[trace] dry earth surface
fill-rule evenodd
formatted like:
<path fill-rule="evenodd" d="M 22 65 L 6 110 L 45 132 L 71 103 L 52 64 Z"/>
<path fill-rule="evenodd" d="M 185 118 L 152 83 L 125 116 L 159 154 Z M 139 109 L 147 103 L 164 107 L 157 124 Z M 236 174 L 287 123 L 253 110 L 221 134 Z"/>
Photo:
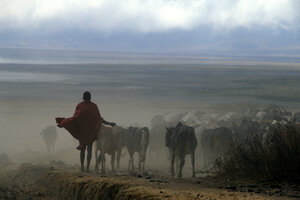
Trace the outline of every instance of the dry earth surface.
<path fill-rule="evenodd" d="M 212 177 L 182 178 L 174 178 L 168 177 L 161 172 L 150 170 L 144 173 L 130 172 L 123 172 L 103 174 L 94 172 L 88 173 L 83 173 L 79 172 L 76 166 L 69 166 L 59 161 L 53 161 L 48 164 L 32 164 L 28 163 L 20 164 L 14 164 L 12 163 L 0 166 L 0 199 L 5 199 L 9 200 L 18 199 L 30 200 L 65 199 L 145 199 L 165 199 L 188 200 L 192 199 L 215 200 L 221 199 L 225 200 L 230 199 L 296 199 L 300 198 L 300 186 L 298 185 L 279 183 L 272 183 L 263 180 L 259 181 L 239 180 Z"/>

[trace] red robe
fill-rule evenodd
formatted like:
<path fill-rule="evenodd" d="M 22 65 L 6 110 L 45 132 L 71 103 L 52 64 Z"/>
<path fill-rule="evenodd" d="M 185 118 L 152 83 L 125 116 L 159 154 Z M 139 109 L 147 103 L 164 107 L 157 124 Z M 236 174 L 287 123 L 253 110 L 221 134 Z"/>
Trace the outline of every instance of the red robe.
<path fill-rule="evenodd" d="M 56 118 L 56 121 L 59 127 L 64 127 L 72 136 L 78 140 L 79 140 L 80 145 L 84 146 L 96 140 L 97 140 L 98 133 L 100 126 L 103 121 L 103 119 L 101 116 L 97 106 L 95 103 L 88 101 L 83 101 L 76 106 L 76 108 L 75 112 L 73 116 L 69 118 Z"/>

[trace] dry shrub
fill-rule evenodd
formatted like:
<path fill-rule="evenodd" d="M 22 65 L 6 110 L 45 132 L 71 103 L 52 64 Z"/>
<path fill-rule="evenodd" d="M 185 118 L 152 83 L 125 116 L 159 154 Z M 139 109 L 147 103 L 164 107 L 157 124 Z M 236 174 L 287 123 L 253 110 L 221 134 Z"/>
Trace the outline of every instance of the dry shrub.
<path fill-rule="evenodd" d="M 254 132 L 243 142 L 232 142 L 232 144 L 224 156 L 214 159 L 214 169 L 219 173 L 239 177 L 246 177 L 259 178 L 282 181 L 300 182 L 300 125 L 295 124 L 292 119 L 283 123 L 279 123 L 275 125 L 269 125 L 268 134 L 263 135 L 264 133 L 258 131 Z"/>

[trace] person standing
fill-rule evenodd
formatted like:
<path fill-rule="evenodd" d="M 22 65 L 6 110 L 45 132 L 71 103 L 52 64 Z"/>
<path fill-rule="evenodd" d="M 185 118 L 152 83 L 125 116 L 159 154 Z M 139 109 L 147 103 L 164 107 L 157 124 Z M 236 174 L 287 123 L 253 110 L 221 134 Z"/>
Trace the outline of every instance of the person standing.
<path fill-rule="evenodd" d="M 76 107 L 75 112 L 72 117 L 68 118 L 58 117 L 56 119 L 57 126 L 61 128 L 65 128 L 75 139 L 79 140 L 79 146 L 76 148 L 80 151 L 81 171 L 84 172 L 84 168 L 85 152 L 87 149 L 87 161 L 86 172 L 89 172 L 89 167 L 92 155 L 92 146 L 94 141 L 97 140 L 98 134 L 99 129 L 102 123 L 112 126 L 115 126 L 115 123 L 105 121 L 102 117 L 100 113 L 97 105 L 91 101 L 91 93 L 87 91 L 83 93 L 83 101 L 79 103 Z"/>

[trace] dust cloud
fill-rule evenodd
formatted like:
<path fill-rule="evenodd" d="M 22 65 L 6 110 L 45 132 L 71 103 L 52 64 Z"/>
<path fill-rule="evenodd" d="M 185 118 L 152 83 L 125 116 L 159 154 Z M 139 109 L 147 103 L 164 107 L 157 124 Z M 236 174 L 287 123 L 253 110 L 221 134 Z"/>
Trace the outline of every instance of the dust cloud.
<path fill-rule="evenodd" d="M 300 76 L 300 71 L 296 69 L 289 69 L 285 68 L 273 70 L 268 67 L 250 66 L 232 67 L 228 66 L 223 68 L 219 66 L 203 65 L 159 65 L 77 64 L 0 64 L 0 71 L 8 76 L 0 75 L 1 98 L 0 103 L 0 122 L 1 126 L 0 139 L 0 153 L 5 153 L 16 162 L 47 162 L 51 160 L 59 160 L 71 164 L 79 164 L 79 152 L 75 148 L 79 143 L 65 130 L 57 127 L 58 137 L 55 143 L 55 151 L 51 154 L 47 154 L 46 146 L 40 133 L 49 125 L 55 125 L 55 117 L 69 117 L 73 114 L 76 104 L 80 102 L 84 91 L 89 90 L 92 94 L 92 101 L 97 104 L 102 115 L 107 121 L 112 121 L 123 127 L 134 126 L 147 126 L 151 130 L 151 121 L 154 116 L 160 115 L 165 116 L 169 113 L 192 113 L 196 111 L 202 111 L 214 113 L 236 112 L 240 109 L 258 105 L 267 105 L 274 103 L 285 106 L 294 111 L 298 109 L 296 100 L 300 94 L 294 92 L 300 88 L 295 88 Z M 150 143 L 146 164 L 146 168 L 167 169 L 169 164 L 168 157 L 168 151 L 164 145 L 164 130 L 159 131 Z M 199 142 L 196 153 L 196 166 L 201 166 L 201 152 Z M 128 160 L 128 156 L 124 148 L 121 167 L 126 168 Z M 286 81 L 286 86 L 276 87 L 282 83 L 278 80 Z M 188 158 L 186 161 L 187 169 L 191 166 Z M 291 84 L 295 85 L 292 89 L 287 86 Z"/>

